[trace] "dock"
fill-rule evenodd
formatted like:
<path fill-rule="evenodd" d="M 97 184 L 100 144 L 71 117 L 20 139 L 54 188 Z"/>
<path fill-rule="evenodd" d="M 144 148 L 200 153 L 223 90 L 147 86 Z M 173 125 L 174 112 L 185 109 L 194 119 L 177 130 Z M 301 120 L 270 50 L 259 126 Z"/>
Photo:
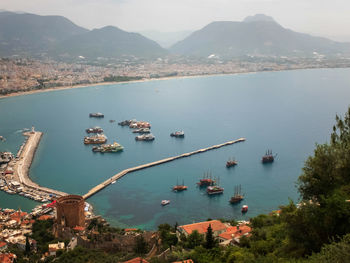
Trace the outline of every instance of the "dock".
<path fill-rule="evenodd" d="M 147 168 L 159 165 L 165 163 L 177 160 L 183 158 L 191 156 L 197 154 L 206 152 L 211 150 L 220 148 L 226 146 L 245 141 L 247 139 L 243 138 L 241 138 L 236 140 L 230 141 L 220 144 L 190 152 L 156 161 L 131 168 L 126 169 L 116 174 L 110 178 L 99 184 L 88 191 L 83 197 L 85 200 L 103 189 L 109 185 L 113 182 L 118 180 L 127 174 L 130 173 Z"/>
<path fill-rule="evenodd" d="M 29 176 L 29 170 L 31 165 L 37 148 L 39 144 L 40 140 L 42 136 L 42 132 L 34 131 L 30 132 L 26 132 L 22 134 L 27 137 L 26 141 L 22 146 L 17 154 L 17 158 L 11 163 L 13 164 L 14 176 L 19 182 L 22 185 L 32 190 L 42 194 L 47 195 L 52 194 L 58 197 L 62 196 L 67 195 L 67 193 L 41 186 L 31 180 Z"/>

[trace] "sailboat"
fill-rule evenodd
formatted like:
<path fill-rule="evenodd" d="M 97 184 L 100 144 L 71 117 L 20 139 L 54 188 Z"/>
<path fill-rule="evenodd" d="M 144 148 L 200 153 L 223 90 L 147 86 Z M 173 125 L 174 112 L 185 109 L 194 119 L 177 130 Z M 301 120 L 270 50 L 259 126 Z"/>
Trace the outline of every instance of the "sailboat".
<path fill-rule="evenodd" d="M 235 186 L 234 190 L 234 194 L 231 198 L 229 202 L 232 204 L 238 203 L 244 199 L 244 195 L 241 192 L 241 185 L 236 185 L 238 186 Z"/>
<path fill-rule="evenodd" d="M 178 184 L 178 181 L 177 184 L 171 189 L 175 192 L 179 192 L 180 191 L 187 190 L 188 187 L 184 185 L 184 179 L 181 185 Z"/>

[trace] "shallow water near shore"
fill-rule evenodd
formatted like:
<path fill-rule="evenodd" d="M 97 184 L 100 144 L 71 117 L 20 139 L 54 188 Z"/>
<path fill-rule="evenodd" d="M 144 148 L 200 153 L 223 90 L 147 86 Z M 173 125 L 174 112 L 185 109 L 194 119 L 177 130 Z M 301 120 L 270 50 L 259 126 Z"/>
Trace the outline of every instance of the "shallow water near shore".
<path fill-rule="evenodd" d="M 164 222 L 184 224 L 209 218 L 226 218 L 247 219 L 258 214 L 278 209 L 279 205 L 288 203 L 288 197 L 296 201 L 298 196 L 295 184 L 305 160 L 313 151 L 316 142 L 323 143 L 328 140 L 336 113 L 341 114 L 348 109 L 350 94 L 350 69 L 318 69 L 207 77 L 99 86 L 12 97 L 0 100 L 0 134 L 8 140 L 0 143 L 0 150 L 17 151 L 24 138 L 18 130 L 33 126 L 44 133 L 32 165 L 30 177 L 39 184 L 69 193 L 83 194 L 97 184 L 124 169 L 243 137 L 248 140 L 243 142 L 129 174 L 89 199 L 97 214 L 101 214 L 115 226 L 151 229 Z M 126 148 L 122 153 L 110 154 L 93 153 L 90 146 L 85 146 L 82 141 L 85 135 L 85 129 L 92 126 L 102 126 L 110 144 L 115 140 Z M 157 138 L 152 142 L 136 142 L 129 128 L 117 125 L 118 121 L 132 118 L 148 121 L 152 124 L 152 132 Z M 214 177 L 220 178 L 220 185 L 225 188 L 224 195 L 208 197 L 203 189 L 196 188 L 196 182 L 209 170 Z M 21 197 L 12 197 L 14 201 L 8 202 L 6 193 L 0 193 L 0 205 L 29 210 L 36 203 Z M 232 206 L 228 201 L 239 183 L 246 198 L 241 204 Z M 262 165 L 260 159 L 268 148 L 278 154 L 274 164 Z M 183 179 L 189 190 L 179 193 L 172 193 L 171 187 Z M 174 130 L 185 130 L 185 139 L 179 139 L 168 136 Z M 105 113 L 105 119 L 89 118 L 88 113 L 97 111 Z M 236 157 L 238 165 L 229 169 L 224 166 L 230 157 Z M 246 203 L 249 207 L 248 214 L 242 215 L 239 208 Z M 160 204 L 162 199 L 168 199 L 172 202 L 163 208 Z M 116 119 L 116 123 L 110 123 L 109 119 Z"/>

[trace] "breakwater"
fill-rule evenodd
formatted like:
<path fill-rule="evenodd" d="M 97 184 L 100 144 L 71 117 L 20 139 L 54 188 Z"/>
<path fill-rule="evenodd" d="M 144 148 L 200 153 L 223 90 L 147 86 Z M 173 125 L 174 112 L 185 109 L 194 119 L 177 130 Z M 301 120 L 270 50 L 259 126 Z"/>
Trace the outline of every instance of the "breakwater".
<path fill-rule="evenodd" d="M 58 197 L 63 196 L 68 194 L 60 191 L 41 186 L 35 183 L 30 179 L 29 174 L 29 170 L 33 160 L 35 153 L 40 142 L 42 136 L 42 132 L 35 131 L 33 132 L 27 132 L 22 134 L 27 137 L 26 142 L 21 147 L 18 153 L 16 159 L 9 165 L 13 165 L 14 176 L 22 186 L 36 192 L 40 195 L 45 196 L 52 194 L 56 195 Z"/>
<path fill-rule="evenodd" d="M 83 196 L 84 200 L 90 197 L 103 189 L 109 185 L 113 182 L 121 178 L 127 174 L 133 172 L 154 166 L 173 161 L 178 159 L 187 157 L 215 149 L 241 142 L 246 140 L 245 138 L 241 138 L 236 140 L 230 141 L 220 144 L 205 148 L 175 156 L 167 158 L 153 162 L 130 168 L 124 170 L 116 174 L 110 178 L 101 183 L 94 187 L 90 190 L 84 195 Z"/>

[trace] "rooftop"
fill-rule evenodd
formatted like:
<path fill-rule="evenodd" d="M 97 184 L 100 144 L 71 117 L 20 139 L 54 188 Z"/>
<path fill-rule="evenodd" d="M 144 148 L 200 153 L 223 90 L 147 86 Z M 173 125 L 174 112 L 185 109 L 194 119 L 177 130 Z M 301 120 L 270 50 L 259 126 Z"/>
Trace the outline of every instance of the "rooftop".
<path fill-rule="evenodd" d="M 181 228 L 188 234 L 190 234 L 195 230 L 197 230 L 200 234 L 204 234 L 207 232 L 207 228 L 208 228 L 210 224 L 213 231 L 213 232 L 217 231 L 221 231 L 226 230 L 227 226 L 220 221 L 218 220 L 210 220 L 212 221 L 208 221 L 191 224 L 180 226 L 178 227 Z"/>

